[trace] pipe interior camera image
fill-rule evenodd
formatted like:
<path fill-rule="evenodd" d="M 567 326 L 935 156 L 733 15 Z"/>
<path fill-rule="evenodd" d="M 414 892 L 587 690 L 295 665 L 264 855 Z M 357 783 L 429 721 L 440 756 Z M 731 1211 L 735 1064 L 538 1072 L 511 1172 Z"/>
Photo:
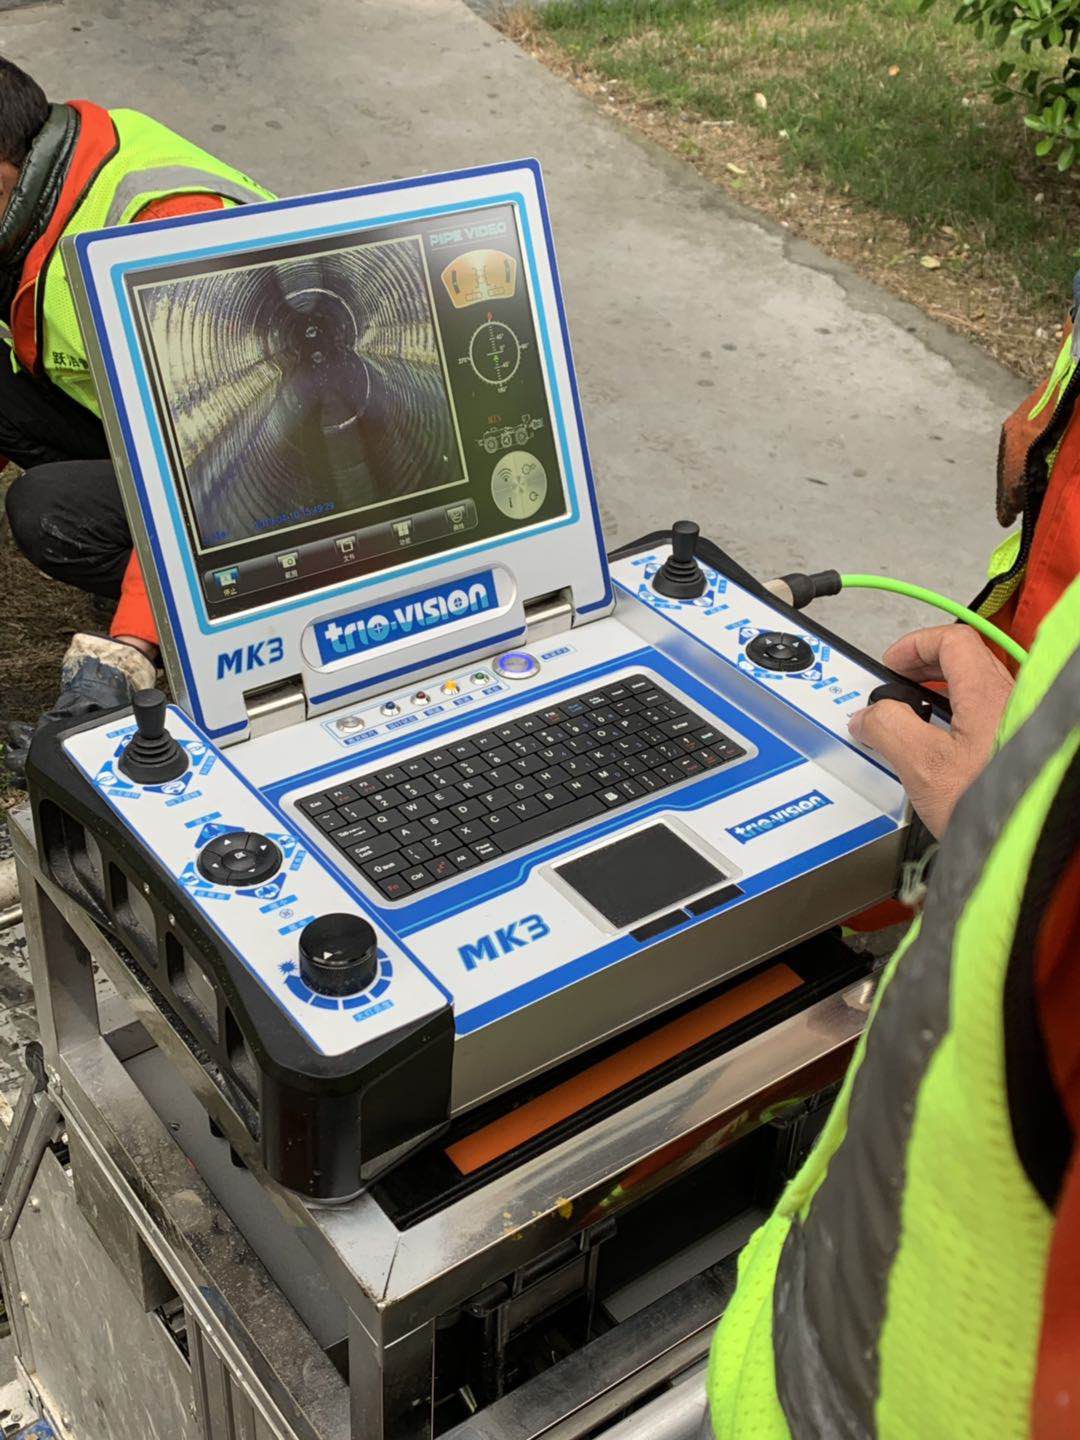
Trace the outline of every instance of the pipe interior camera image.
<path fill-rule="evenodd" d="M 448 396 L 419 239 L 405 238 L 215 270 L 141 285 L 137 292 L 161 394 L 186 482 L 195 525 L 203 549 L 328 516 L 349 514 L 406 495 L 420 494 L 462 481 L 465 473 Z"/>

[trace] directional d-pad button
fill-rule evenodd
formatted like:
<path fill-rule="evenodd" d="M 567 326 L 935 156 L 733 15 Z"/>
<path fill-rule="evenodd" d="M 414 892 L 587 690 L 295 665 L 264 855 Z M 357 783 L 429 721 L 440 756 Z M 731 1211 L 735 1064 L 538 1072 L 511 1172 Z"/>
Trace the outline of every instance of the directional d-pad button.
<path fill-rule="evenodd" d="M 215 838 L 200 851 L 197 864 L 200 874 L 218 884 L 247 885 L 258 884 L 276 874 L 282 863 L 282 853 L 270 838 L 254 832 L 232 832 Z"/>

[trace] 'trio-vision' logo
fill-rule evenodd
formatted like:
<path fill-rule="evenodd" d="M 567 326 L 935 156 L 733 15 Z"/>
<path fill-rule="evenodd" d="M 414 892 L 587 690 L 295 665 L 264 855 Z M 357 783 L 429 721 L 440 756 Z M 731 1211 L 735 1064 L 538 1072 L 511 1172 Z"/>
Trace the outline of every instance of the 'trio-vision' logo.
<path fill-rule="evenodd" d="M 485 611 L 498 603 L 494 574 L 486 571 L 406 596 L 399 600 L 354 611 L 330 621 L 319 622 L 315 627 L 315 636 L 321 660 L 325 663 L 365 652 L 416 632 L 430 630 Z"/>

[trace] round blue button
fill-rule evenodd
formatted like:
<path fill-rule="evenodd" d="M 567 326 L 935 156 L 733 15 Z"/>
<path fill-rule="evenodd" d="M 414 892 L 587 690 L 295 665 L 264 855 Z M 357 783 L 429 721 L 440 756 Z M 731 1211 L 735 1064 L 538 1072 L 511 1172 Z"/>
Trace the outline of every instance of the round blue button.
<path fill-rule="evenodd" d="M 534 656 L 526 652 L 507 652 L 495 658 L 493 667 L 498 674 L 504 677 L 518 680 L 532 677 L 537 674 L 540 668 L 540 663 Z"/>

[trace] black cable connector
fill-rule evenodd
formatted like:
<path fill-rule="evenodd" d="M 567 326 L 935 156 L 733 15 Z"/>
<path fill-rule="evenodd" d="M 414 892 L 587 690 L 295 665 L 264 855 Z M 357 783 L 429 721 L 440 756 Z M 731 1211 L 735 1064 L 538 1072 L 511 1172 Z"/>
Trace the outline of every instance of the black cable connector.
<path fill-rule="evenodd" d="M 787 603 L 800 611 L 815 599 L 838 594 L 842 588 L 840 573 L 834 569 L 811 574 L 797 573 L 786 574 L 766 586 Z"/>

